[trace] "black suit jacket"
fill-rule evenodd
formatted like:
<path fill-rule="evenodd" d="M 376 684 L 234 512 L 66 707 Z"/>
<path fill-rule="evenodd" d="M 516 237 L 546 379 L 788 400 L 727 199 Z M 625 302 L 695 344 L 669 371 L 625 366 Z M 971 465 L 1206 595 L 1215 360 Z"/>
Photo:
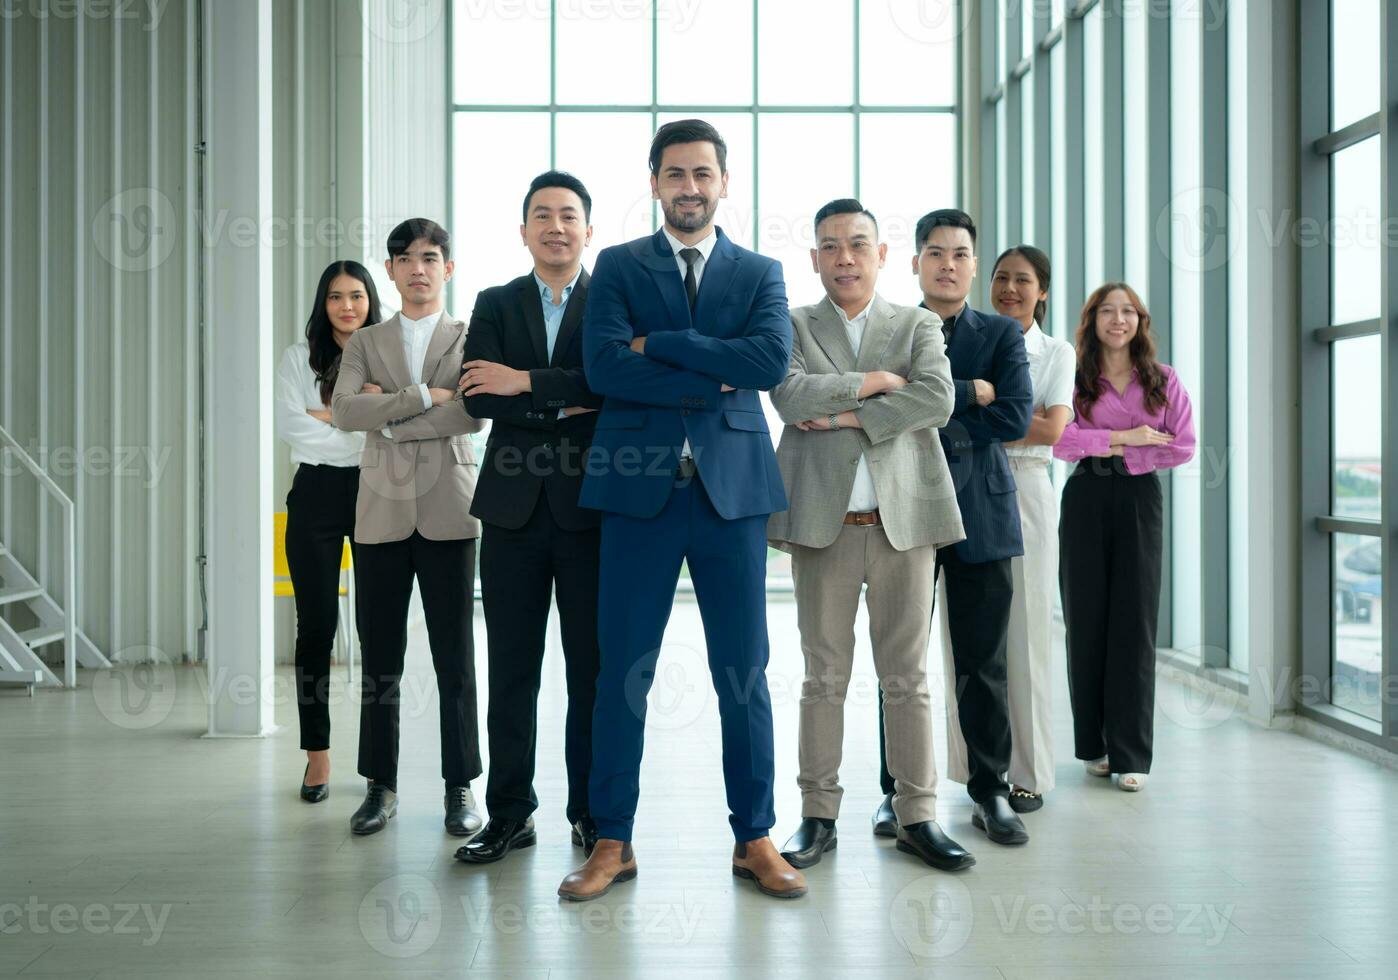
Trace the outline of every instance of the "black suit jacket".
<path fill-rule="evenodd" d="M 583 270 L 569 298 L 550 359 L 539 289 L 532 272 L 503 285 L 482 290 L 471 317 L 464 350 L 465 360 L 488 360 L 530 373 L 532 391 L 514 396 L 476 395 L 465 398 L 465 410 L 474 417 L 493 420 L 470 514 L 484 522 L 516 530 L 528 522 L 542 490 L 557 524 L 566 530 L 584 530 L 599 525 L 600 513 L 577 506 L 583 472 L 597 417 L 596 411 L 559 419 L 558 409 L 575 406 L 600 408 L 604 399 L 590 390 L 583 371 L 581 326 L 590 276 Z"/>
<path fill-rule="evenodd" d="M 966 537 L 954 546 L 958 557 L 966 562 L 985 562 L 1024 554 L 1016 487 L 1002 443 L 1023 438 L 1030 425 L 1033 399 L 1032 384 L 1022 330 L 1016 320 L 996 314 L 980 313 L 967 305 L 957 320 L 948 350 L 955 395 L 952 417 L 941 431 L 943 448 L 956 490 Z M 971 383 L 976 379 L 988 380 L 996 389 L 995 401 L 987 406 L 977 405 Z"/>

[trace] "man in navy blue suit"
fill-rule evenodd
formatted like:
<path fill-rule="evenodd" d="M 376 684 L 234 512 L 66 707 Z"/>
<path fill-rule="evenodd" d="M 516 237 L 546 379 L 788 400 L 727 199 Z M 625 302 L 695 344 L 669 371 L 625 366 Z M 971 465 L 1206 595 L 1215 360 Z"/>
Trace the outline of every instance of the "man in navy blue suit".
<path fill-rule="evenodd" d="M 602 511 L 598 620 L 601 663 L 595 700 L 589 802 L 599 839 L 587 863 L 564 879 L 558 894 L 566 900 L 588 901 L 637 874 L 631 838 L 638 799 L 646 704 L 682 563 L 687 561 L 703 623 L 721 721 L 724 776 L 734 838 L 733 875 L 751 880 L 766 894 L 787 899 L 805 894 L 805 878 L 782 859 L 767 834 L 774 823 L 772 718 L 765 673 L 769 653 L 765 614 L 766 522 L 788 504 L 758 393 L 786 378 L 792 335 L 781 264 L 735 245 L 712 223 L 719 199 L 727 195 L 726 145 L 711 125 L 694 119 L 668 123 L 657 131 L 650 150 L 651 189 L 664 214 L 664 227 L 653 236 L 603 250 L 596 259 L 583 326 L 584 367 L 590 389 L 605 397 L 590 450 L 580 503 Z"/>
<path fill-rule="evenodd" d="M 995 843 L 1022 844 L 1029 839 L 1022 822 L 1009 804 L 1008 772 L 1011 750 L 1007 684 L 1007 634 L 1013 594 L 1011 558 L 1024 554 L 1015 484 L 1002 443 L 1021 439 L 1030 427 L 1032 404 L 1031 377 L 1020 324 L 1009 318 L 972 309 L 967 301 L 977 269 L 975 225 L 969 215 L 957 209 L 940 209 L 924 215 L 916 225 L 913 271 L 919 278 L 924 306 L 942 317 L 955 394 L 954 410 L 940 437 L 956 490 L 966 539 L 938 550 L 935 574 L 943 575 L 950 642 L 949 673 L 954 673 L 959 720 L 967 749 L 968 793 L 973 800 L 972 823 Z M 874 834 L 896 837 L 897 825 L 891 803 L 895 784 L 885 762 L 880 775 L 885 798 L 874 818 Z M 881 757 L 883 747 L 881 694 Z"/>

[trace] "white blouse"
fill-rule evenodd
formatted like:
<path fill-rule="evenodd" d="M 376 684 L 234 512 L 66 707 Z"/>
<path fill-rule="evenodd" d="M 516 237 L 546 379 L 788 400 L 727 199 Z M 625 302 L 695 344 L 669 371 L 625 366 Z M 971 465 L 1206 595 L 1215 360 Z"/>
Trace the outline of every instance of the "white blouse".
<path fill-rule="evenodd" d="M 1075 381 L 1076 355 L 1074 347 L 1065 341 L 1044 333 L 1036 322 L 1023 336 L 1030 369 L 1034 411 L 1046 410 L 1059 404 L 1068 407 L 1071 421 L 1073 416 L 1072 401 Z M 1010 456 L 1041 458 L 1047 462 L 1053 459 L 1052 447 L 1044 444 L 1019 447 L 1006 447 L 1005 452 Z"/>
<path fill-rule="evenodd" d="M 343 431 L 308 414 L 308 410 L 322 410 L 328 407 L 321 401 L 320 386 L 309 364 L 309 345 L 303 341 L 287 348 L 279 363 L 276 380 L 276 427 L 279 437 L 292 448 L 292 462 L 349 467 L 359 467 L 365 439 L 364 433 Z"/>

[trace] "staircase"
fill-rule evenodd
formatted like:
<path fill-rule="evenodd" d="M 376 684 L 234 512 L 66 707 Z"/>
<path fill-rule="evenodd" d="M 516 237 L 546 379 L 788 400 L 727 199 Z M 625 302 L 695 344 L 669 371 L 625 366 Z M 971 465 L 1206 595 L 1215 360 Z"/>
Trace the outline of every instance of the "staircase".
<path fill-rule="evenodd" d="M 0 541 L 0 684 L 24 684 L 32 697 L 34 686 L 76 687 L 76 665 L 94 668 L 111 668 L 111 663 L 76 625 L 76 549 L 75 512 L 74 503 L 1 426 L 0 445 L 12 452 L 47 493 L 56 500 L 63 513 L 64 587 L 65 604 L 60 604 L 7 547 L 4 541 Z M 38 650 L 57 643 L 63 643 L 63 679 L 56 676 Z M 23 607 L 37 624 L 20 629 L 13 622 L 14 610 Z"/>

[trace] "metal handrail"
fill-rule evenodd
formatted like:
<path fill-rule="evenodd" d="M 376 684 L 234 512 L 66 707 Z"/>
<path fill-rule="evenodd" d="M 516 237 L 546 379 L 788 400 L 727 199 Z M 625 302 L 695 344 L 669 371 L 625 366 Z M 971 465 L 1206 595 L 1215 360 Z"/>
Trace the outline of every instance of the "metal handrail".
<path fill-rule="evenodd" d="M 38 481 L 41 487 L 56 499 L 63 512 L 63 531 L 65 556 L 64 575 L 64 687 L 76 687 L 76 610 L 77 598 L 76 575 L 76 510 L 74 502 L 62 489 L 29 455 L 4 427 L 0 425 L 0 439 Z M 41 586 L 47 590 L 47 583 L 40 582 Z"/>

